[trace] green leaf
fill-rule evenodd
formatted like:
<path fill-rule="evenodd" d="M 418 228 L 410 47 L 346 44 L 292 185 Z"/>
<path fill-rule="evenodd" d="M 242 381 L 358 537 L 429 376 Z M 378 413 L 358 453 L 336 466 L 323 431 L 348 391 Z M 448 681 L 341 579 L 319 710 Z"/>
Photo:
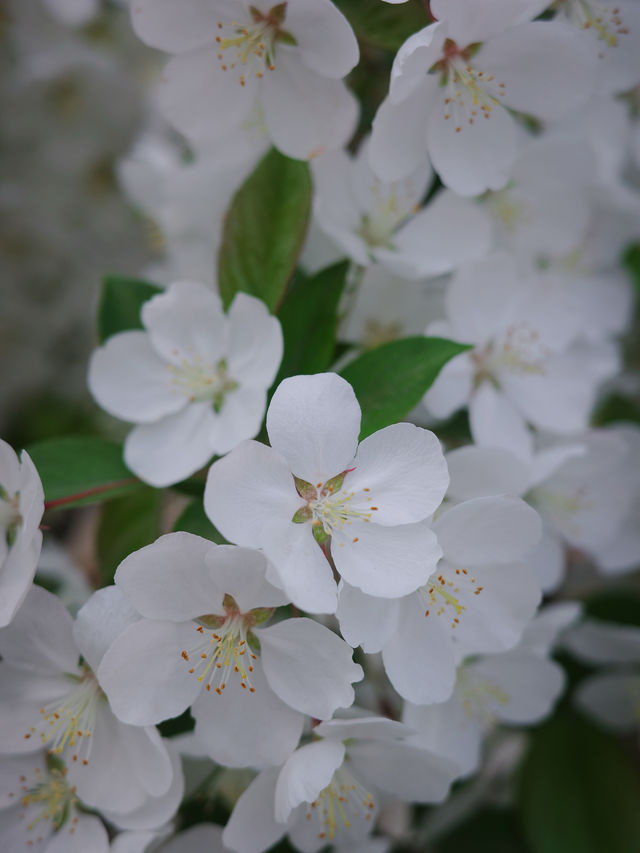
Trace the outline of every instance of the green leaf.
<path fill-rule="evenodd" d="M 143 328 L 140 316 L 140 310 L 144 302 L 159 293 L 163 292 L 162 288 L 145 281 L 114 276 L 106 276 L 103 280 L 99 302 L 97 319 L 98 329 L 98 336 L 101 343 L 114 334 L 131 329 L 139 329 Z"/>
<path fill-rule="evenodd" d="M 228 544 L 227 540 L 223 537 L 210 521 L 205 513 L 203 504 L 201 500 L 195 500 L 188 505 L 176 521 L 173 528 L 174 531 L 185 531 L 208 539 L 218 544 Z"/>
<path fill-rule="evenodd" d="M 284 337 L 284 356 L 273 387 L 286 377 L 301 374 L 311 374 L 325 371 L 331 365 L 334 355 L 338 319 L 337 312 L 350 262 L 343 261 L 326 268 L 310 279 L 298 274 L 278 313 Z"/>
<path fill-rule="evenodd" d="M 380 429 L 405 418 L 431 386 L 443 366 L 452 358 L 469 349 L 469 346 L 441 338 L 416 336 L 390 342 L 364 353 L 346 366 L 340 373 L 353 387 L 362 409 L 362 420 L 360 440 Z"/>
<path fill-rule="evenodd" d="M 408 37 L 432 22 L 428 16 L 421 0 L 414 0 L 402 5 L 391 5 L 375 0 L 336 0 L 336 4 L 347 18 L 359 39 L 375 47 L 390 51 L 396 52 Z"/>
<path fill-rule="evenodd" d="M 290 159 L 272 149 L 261 161 L 235 195 L 226 216 L 218 261 L 219 290 L 226 309 L 238 291 L 246 292 L 261 299 L 272 312 L 276 309 L 293 274 L 306 231 L 310 213 L 312 188 L 308 165 L 301 161 Z"/>
<path fill-rule="evenodd" d="M 102 585 L 112 584 L 115 571 L 124 558 L 133 552 L 155 541 L 161 532 L 161 514 L 163 494 L 160 490 L 145 487 L 132 494 L 126 495 L 109 502 L 102 509 L 96 544 L 100 575 Z"/>
<path fill-rule="evenodd" d="M 122 461 L 122 447 L 115 443 L 94 437 L 64 437 L 47 440 L 30 445 L 26 449 L 37 468 L 43 483 L 46 501 L 63 504 L 67 507 L 104 501 L 143 487 L 142 483 L 133 476 Z"/>
<path fill-rule="evenodd" d="M 533 853 L 636 853 L 640 848 L 640 777 L 630 755 L 623 748 L 619 741 L 588 722 L 576 713 L 567 710 L 557 714 L 534 734 L 529 753 L 522 768 L 520 806 L 525 836 Z"/>
<path fill-rule="evenodd" d="M 636 294 L 636 298 L 640 301 L 640 242 L 636 242 L 629 245 L 623 253 L 622 262 L 628 271 L 633 282 Z"/>
<path fill-rule="evenodd" d="M 510 810 L 488 808 L 471 816 L 460 824 L 456 825 L 450 833 L 436 840 L 433 853 L 528 853 L 528 849 L 522 840 L 514 813 Z"/>

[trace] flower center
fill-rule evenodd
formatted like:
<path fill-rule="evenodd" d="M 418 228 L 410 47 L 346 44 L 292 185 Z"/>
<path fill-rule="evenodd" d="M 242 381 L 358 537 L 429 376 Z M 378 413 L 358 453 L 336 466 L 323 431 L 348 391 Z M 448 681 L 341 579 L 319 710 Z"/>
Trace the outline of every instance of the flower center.
<path fill-rule="evenodd" d="M 479 50 L 480 44 L 473 44 L 461 49 L 452 39 L 445 39 L 442 58 L 431 69 L 431 73 L 440 74 L 440 85 L 445 89 L 444 106 L 444 119 L 453 121 L 456 132 L 461 132 L 464 124 L 473 125 L 478 117 L 489 118 L 494 107 L 499 105 L 499 100 L 505 93 L 506 84 L 495 80 L 494 75 L 475 70 L 470 63 L 472 56 Z"/>
<path fill-rule="evenodd" d="M 500 221 L 505 230 L 509 232 L 514 232 L 527 218 L 527 210 L 524 204 L 513 199 L 508 187 L 504 189 L 496 191 L 488 191 L 486 194 L 486 200 L 494 214 Z"/>
<path fill-rule="evenodd" d="M 373 514 L 379 507 L 370 505 L 373 499 L 369 494 L 369 488 L 362 489 L 363 494 L 347 491 L 342 488 L 344 480 L 350 471 L 345 471 L 324 483 L 312 484 L 295 477 L 294 481 L 298 492 L 306 501 L 306 505 L 302 507 L 293 515 L 292 522 L 297 523 L 311 521 L 315 540 L 323 545 L 334 532 L 355 521 L 370 522 Z M 358 537 L 354 537 L 353 542 L 358 542 Z M 355 501 L 361 505 L 355 506 Z"/>
<path fill-rule="evenodd" d="M 480 679 L 462 666 L 458 673 L 456 688 L 466 714 L 469 718 L 476 719 L 486 724 L 494 723 L 497 717 L 492 709 L 496 704 L 507 705 L 511 698 L 501 687 L 490 681 Z"/>
<path fill-rule="evenodd" d="M 11 496 L 0 484 L 0 536 L 4 535 L 7 547 L 11 547 L 14 543 L 23 520 L 20 513 L 19 500 L 19 492 Z"/>
<path fill-rule="evenodd" d="M 462 614 L 467 609 L 466 605 L 461 603 L 459 597 L 461 593 L 481 594 L 484 588 L 477 584 L 477 580 L 465 568 L 455 568 L 453 576 L 455 579 L 447 578 L 442 572 L 437 575 L 433 575 L 425 586 L 419 588 L 418 593 L 426 606 L 425 613 L 425 618 L 434 615 L 440 617 L 452 617 L 451 628 L 454 629 L 459 625 Z"/>
<path fill-rule="evenodd" d="M 253 627 L 266 621 L 274 611 L 270 608 L 257 608 L 247 613 L 241 613 L 232 597 L 228 595 L 225 598 L 225 616 L 208 615 L 200 618 L 194 628 L 195 634 L 194 642 L 189 648 L 181 650 L 181 656 L 186 663 L 190 664 L 189 673 L 196 675 L 199 682 L 204 683 L 207 691 L 213 690 L 221 696 L 231 677 L 238 676 L 242 688 L 254 694 L 255 688 L 251 682 L 251 677 L 260 647 L 259 640 L 252 632 Z"/>
<path fill-rule="evenodd" d="M 576 25 L 587 30 L 591 30 L 597 34 L 598 39 L 602 41 L 609 47 L 616 47 L 619 41 L 619 36 L 628 34 L 629 30 L 623 23 L 618 7 L 611 8 L 588 0 L 557 0 L 560 6 L 564 5 L 569 19 Z"/>
<path fill-rule="evenodd" d="M 74 808 L 77 802 L 74 787 L 70 787 L 65 779 L 66 770 L 62 767 L 60 762 L 49 759 L 48 770 L 44 772 L 40 767 L 35 766 L 34 777 L 29 781 L 26 776 L 20 776 L 19 783 L 21 812 L 20 819 L 28 822 L 24 827 L 29 834 L 24 847 L 31 847 L 36 843 L 41 843 L 63 827 L 66 823 L 70 822 L 69 832 L 74 833 L 78 818 Z M 34 837 L 31 833 L 38 830 L 38 835 Z M 9 797 L 16 796 L 10 792 Z"/>
<path fill-rule="evenodd" d="M 78 685 L 62 700 L 56 700 L 40 709 L 41 721 L 39 726 L 33 727 L 24 735 L 25 740 L 35 736 L 39 737 L 42 745 L 50 743 L 49 754 L 54 755 L 61 755 L 67 747 L 72 751 L 72 760 L 87 765 L 89 760 L 91 748 L 91 735 L 95 725 L 96 709 L 99 702 L 104 699 L 104 695 L 90 669 L 85 666 L 82 676 L 68 674 L 68 678 Z"/>
<path fill-rule="evenodd" d="M 296 45 L 296 39 L 282 27 L 286 14 L 286 1 L 274 6 L 265 13 L 253 6 L 249 6 L 249 19 L 242 23 L 233 21 L 228 25 L 219 20 L 217 24 L 218 32 L 215 39 L 218 50 L 217 57 L 224 72 L 232 71 L 239 66 L 239 82 L 241 86 L 246 86 L 246 74 L 253 70 L 257 78 L 262 78 L 265 70 L 275 71 L 275 56 L 277 43 Z M 229 30 L 229 34 L 225 34 L 225 30 Z"/>
<path fill-rule="evenodd" d="M 238 387 L 238 383 L 229 376 L 226 361 L 222 358 L 216 365 L 203 363 L 201 357 L 195 357 L 193 361 L 189 362 L 184 359 L 180 366 L 168 365 L 171 376 L 171 384 L 177 391 L 187 397 L 190 402 L 211 402 L 215 411 L 219 413 L 223 407 L 225 395 Z"/>
<path fill-rule="evenodd" d="M 332 841 L 338 835 L 350 829 L 354 819 L 363 819 L 371 822 L 376 807 L 372 794 L 365 789 L 343 765 L 335 772 L 329 785 L 320 792 L 316 800 L 309 804 L 306 815 L 307 820 L 315 820 L 319 825 L 318 838 L 322 840 L 326 839 Z"/>
<path fill-rule="evenodd" d="M 499 374 L 504 371 L 511 373 L 537 375 L 545 375 L 546 371 L 544 361 L 550 354 L 548 348 L 541 343 L 539 333 L 522 325 L 512 325 L 506 331 L 501 341 L 492 340 L 483 348 L 478 348 L 470 353 L 476 369 L 473 385 L 477 388 L 484 381 L 490 381 L 499 388 Z"/>
<path fill-rule="evenodd" d="M 385 246 L 392 248 L 391 240 L 395 232 L 406 219 L 419 211 L 418 200 L 410 202 L 406 199 L 401 198 L 393 186 L 385 191 L 379 184 L 374 184 L 371 191 L 375 201 L 373 208 L 369 213 L 362 216 L 356 234 L 362 238 L 366 244 L 372 248 Z"/>

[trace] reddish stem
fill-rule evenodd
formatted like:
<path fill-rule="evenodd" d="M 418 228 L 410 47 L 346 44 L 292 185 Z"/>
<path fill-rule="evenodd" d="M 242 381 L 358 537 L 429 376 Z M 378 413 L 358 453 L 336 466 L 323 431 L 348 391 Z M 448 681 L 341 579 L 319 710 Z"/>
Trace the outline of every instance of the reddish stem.
<path fill-rule="evenodd" d="M 106 485 L 96 487 L 61 498 L 49 501 L 45 501 L 45 510 L 54 508 L 80 500 L 89 497 L 116 489 L 136 482 L 135 478 L 132 477 L 110 483 Z"/>

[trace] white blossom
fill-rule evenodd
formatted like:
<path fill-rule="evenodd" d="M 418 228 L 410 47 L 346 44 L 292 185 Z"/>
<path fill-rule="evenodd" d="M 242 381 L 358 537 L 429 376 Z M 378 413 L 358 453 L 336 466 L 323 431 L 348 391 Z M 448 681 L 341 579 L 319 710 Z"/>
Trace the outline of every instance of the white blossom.
<path fill-rule="evenodd" d="M 243 293 L 238 293 L 225 316 L 218 296 L 200 284 L 180 282 L 144 303 L 141 314 L 144 331 L 132 330 L 113 335 L 91 357 L 88 380 L 91 392 L 101 405 L 114 416 L 137 423 L 125 442 L 125 461 L 134 473 L 152 485 L 163 486 L 185 478 L 207 463 L 214 454 L 226 453 L 240 441 L 256 434 L 260 427 L 266 403 L 266 391 L 274 378 L 282 356 L 282 335 L 279 323 L 260 300 Z"/>
<path fill-rule="evenodd" d="M 286 378 L 275 391 L 267 415 L 267 428 L 272 447 L 246 441 L 210 468 L 205 493 L 205 511 L 226 538 L 244 546 L 263 548 L 275 568 L 275 578 L 297 606 L 315 613 L 336 612 L 337 591 L 329 556 L 344 580 L 370 594 L 389 598 L 402 597 L 427 581 L 441 553 L 432 530 L 420 523 L 434 512 L 446 491 L 448 477 L 440 445 L 433 433 L 410 424 L 395 424 L 370 435 L 358 446 L 361 412 L 351 385 L 334 373 Z"/>

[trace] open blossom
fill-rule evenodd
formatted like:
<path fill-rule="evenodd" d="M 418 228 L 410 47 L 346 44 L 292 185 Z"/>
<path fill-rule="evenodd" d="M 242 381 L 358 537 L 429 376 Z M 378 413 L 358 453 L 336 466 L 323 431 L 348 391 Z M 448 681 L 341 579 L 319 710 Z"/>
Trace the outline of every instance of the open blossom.
<path fill-rule="evenodd" d="M 556 589 L 564 578 L 567 546 L 586 552 L 599 564 L 610 554 L 625 554 L 629 566 L 636 566 L 639 554 L 637 528 L 632 508 L 632 497 L 640 485 L 633 445 L 628 447 L 624 438 L 629 435 L 637 437 L 637 431 L 619 427 L 587 432 L 568 442 L 555 442 L 538 449 L 529 460 L 524 460 L 501 448 L 469 446 L 453 450 L 447 457 L 451 479 L 447 500 L 458 502 L 484 495 L 508 493 L 521 496 L 540 513 L 544 525 L 541 540 L 525 556 L 525 561 L 533 570 L 544 591 Z"/>
<path fill-rule="evenodd" d="M 316 740 L 299 748 L 280 769 L 269 769 L 258 775 L 239 799 L 223 834 L 225 846 L 238 853 L 262 853 L 286 834 L 294 846 L 304 853 L 314 853 L 330 843 L 354 849 L 368 837 L 373 829 L 381 792 L 398 799 L 426 803 L 442 802 L 458 772 L 456 764 L 429 751 L 408 746 L 405 739 L 412 731 L 402 724 L 384 718 L 372 717 L 327 720 L 313 729 Z"/>
<path fill-rule="evenodd" d="M 581 340 L 580 315 L 575 313 L 573 293 L 557 287 L 554 279 L 532 273 L 525 276 L 519 273 L 514 260 L 505 254 L 497 253 L 460 269 L 454 276 L 446 295 L 447 321 L 430 324 L 426 332 L 475 345 L 473 349 L 454 358 L 445 366 L 423 399 L 427 407 L 436 417 L 447 417 L 464 405 L 468 405 L 472 436 L 477 444 L 505 448 L 528 460 L 532 455 L 532 439 L 529 424 L 552 433 L 566 435 L 585 431 L 599 384 L 617 371 L 618 359 L 616 348 L 607 342 L 592 343 Z"/>
<path fill-rule="evenodd" d="M 579 29 L 598 59 L 597 90 L 602 93 L 613 94 L 627 91 L 640 83 L 640 70 L 638 66 L 638 52 L 640 48 L 640 10 L 636 2 L 612 0 L 557 0 L 552 4 L 557 12 L 558 19 L 565 19 Z"/>
<path fill-rule="evenodd" d="M 268 133 L 276 147 L 286 154 L 303 160 L 346 143 L 354 130 L 358 105 L 341 80 L 357 64 L 359 54 L 357 42 L 348 21 L 329 0 L 275 2 L 271 0 L 259 0 L 251 5 L 238 0 L 184 0 L 177 6 L 173 0 L 135 0 L 131 5 L 133 28 L 144 42 L 176 55 L 165 69 L 160 96 L 161 107 L 172 124 L 199 143 L 220 139 L 248 120 L 258 98 Z"/>
<path fill-rule="evenodd" d="M 141 315 L 144 331 L 126 331 L 112 336 L 93 355 L 90 362 L 88 381 L 93 396 L 110 414 L 137 424 L 125 441 L 124 456 L 128 466 L 142 479 L 156 486 L 165 486 L 185 478 L 207 463 L 213 455 L 225 453 L 240 441 L 258 433 L 266 403 L 266 391 L 275 377 L 282 355 L 282 335 L 279 323 L 260 300 L 243 293 L 237 294 L 225 316 L 219 297 L 201 284 L 181 282 L 143 304 Z"/>
<path fill-rule="evenodd" d="M 519 725 L 533 725 L 548 715 L 563 689 L 566 680 L 562 668 L 549 658 L 558 633 L 578 617 L 579 606 L 570 602 L 546 607 L 531 621 L 517 647 L 507 652 L 463 660 L 458 666 L 454 692 L 448 701 L 427 706 L 405 703 L 402 721 L 418 733 L 408 739 L 415 746 L 430 749 L 457 762 L 463 775 L 468 775 L 476 771 L 480 763 L 482 742 L 485 735 L 498 724 Z"/>
<path fill-rule="evenodd" d="M 361 412 L 351 385 L 334 373 L 286 378 L 275 391 L 266 417 L 271 448 L 249 440 L 210 467 L 205 494 L 205 511 L 226 538 L 244 546 L 263 548 L 273 565 L 277 581 L 297 606 L 314 613 L 336 612 L 337 590 L 329 557 L 344 580 L 370 594 L 390 598 L 404 596 L 426 582 L 441 554 L 434 533 L 421 522 L 435 512 L 447 488 L 448 476 L 440 445 L 433 433 L 408 423 L 395 424 L 370 435 L 358 446 Z"/>
<path fill-rule="evenodd" d="M 444 183 L 460 195 L 476 195 L 487 189 L 498 190 L 506 185 L 516 153 L 516 126 L 508 110 L 513 109 L 544 119 L 557 118 L 578 107 L 591 93 L 596 62 L 582 36 L 563 23 L 531 20 L 548 4 L 548 0 L 515 0 L 509 4 L 492 0 L 432 0 L 430 8 L 437 21 L 411 36 L 399 50 L 392 67 L 389 96 L 380 107 L 373 124 L 371 162 L 375 172 L 384 180 L 394 180 L 410 173 L 428 150 L 433 165 Z"/>
<path fill-rule="evenodd" d="M 44 747 L 67 764 L 66 778 L 86 805 L 110 812 L 128 814 L 167 794 L 173 781 L 172 763 L 164 743 L 155 728 L 128 726 L 116 719 L 94 674 L 106 649 L 116 632 L 138 617 L 118 591 L 111 588 L 98 591 L 80 611 L 75 624 L 58 598 L 34 585 L 11 625 L 0 631 L 0 753 L 13 754 L 35 751 Z"/>
<path fill-rule="evenodd" d="M 352 662 L 352 648 L 327 628 L 307 618 L 288 619 L 273 625 L 265 624 L 277 606 L 288 603 L 287 597 L 266 580 L 267 561 L 262 553 L 229 545 L 217 545 L 189 533 L 172 533 L 129 556 L 117 570 L 115 582 L 143 617 L 117 636 L 98 668 L 98 678 L 119 718 L 135 725 L 151 724 L 179 714 L 190 706 L 196 721 L 196 736 L 213 759 L 229 766 L 262 766 L 280 763 L 296 748 L 306 714 L 324 720 L 338 708 L 351 706 L 354 696 L 351 682 L 362 678 L 362 668 Z"/>
<path fill-rule="evenodd" d="M 26 452 L 22 452 L 20 460 L 9 444 L 0 439 L 0 627 L 9 624 L 26 596 L 33 579 L 42 544 L 42 533 L 39 528 L 44 508 L 44 495 L 40 478 L 32 461 Z"/>
<path fill-rule="evenodd" d="M 428 161 L 421 162 L 413 173 L 401 180 L 387 183 L 379 180 L 368 165 L 368 141 L 364 141 L 353 160 L 345 151 L 330 152 L 314 160 L 313 169 L 315 190 L 314 217 L 320 228 L 357 263 L 363 266 L 378 263 L 391 272 L 405 278 L 415 278 L 438 275 L 450 271 L 460 264 L 486 254 L 490 244 L 490 221 L 486 213 L 472 203 L 449 192 L 441 192 L 424 207 L 420 206 L 433 175 Z"/>
<path fill-rule="evenodd" d="M 96 815 L 88 814 L 80 808 L 82 804 L 67 777 L 64 766 L 41 753 L 37 755 L 5 757 L 0 762 L 0 836 L 9 853 L 20 850 L 36 849 L 42 853 L 88 853 L 109 853 L 109 839 L 106 828 Z"/>
<path fill-rule="evenodd" d="M 517 498 L 489 497 L 466 501 L 442 513 L 431 525 L 444 553 L 436 569 L 422 586 L 412 594 L 392 601 L 375 598 L 342 583 L 337 614 L 343 635 L 352 646 L 361 645 L 366 652 L 381 652 L 386 673 L 399 695 L 417 704 L 445 701 L 450 696 L 454 686 L 456 664 L 461 654 L 501 651 L 515 646 L 540 601 L 540 591 L 532 573 L 522 563 L 523 556 L 540 537 L 540 522 L 536 513 Z"/>

